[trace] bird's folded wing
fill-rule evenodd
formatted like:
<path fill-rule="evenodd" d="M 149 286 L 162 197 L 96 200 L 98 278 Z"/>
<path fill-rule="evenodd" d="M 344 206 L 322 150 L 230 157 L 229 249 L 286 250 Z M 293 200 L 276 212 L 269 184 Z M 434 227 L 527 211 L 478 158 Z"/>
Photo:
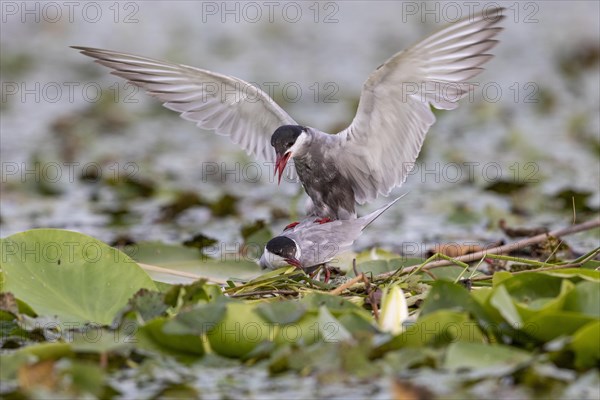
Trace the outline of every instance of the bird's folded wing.
<path fill-rule="evenodd" d="M 362 226 L 359 220 L 345 221 L 337 220 L 322 224 L 312 223 L 301 226 L 290 235 L 282 234 L 292 238 L 299 244 L 302 254 L 302 259 L 312 265 L 318 265 L 332 260 L 338 255 L 343 253 L 351 249 L 354 242 L 360 235 L 362 230 Z"/>
<path fill-rule="evenodd" d="M 402 184 L 411 170 L 417 157 L 428 129 L 436 121 L 431 106 L 441 109 L 453 109 L 457 107 L 457 101 L 468 93 L 471 85 L 467 81 L 482 71 L 479 67 L 493 56 L 485 53 L 497 43 L 493 38 L 502 28 L 496 26 L 501 19 L 501 9 L 495 9 L 478 16 L 458 22 L 430 36 L 412 47 L 393 56 L 370 75 L 363 87 L 356 116 L 349 127 L 338 134 L 340 144 L 336 158 L 341 172 L 352 180 L 356 201 L 360 204 L 375 199 L 378 194 L 387 195 L 393 188 Z"/>
<path fill-rule="evenodd" d="M 289 124 L 296 125 L 295 121 L 264 92 L 258 88 L 240 79 L 196 68 L 113 51 L 84 47 L 72 46 L 83 54 L 95 58 L 97 62 L 114 70 L 113 74 L 124 78 L 147 91 L 151 95 L 164 102 L 164 106 L 180 113 L 183 118 L 196 122 L 197 126 L 204 129 L 213 130 L 218 134 L 229 136 L 233 142 L 239 144 L 246 152 L 269 162 L 274 162 L 275 158 L 274 150 L 270 144 L 270 137 L 279 126 Z"/>

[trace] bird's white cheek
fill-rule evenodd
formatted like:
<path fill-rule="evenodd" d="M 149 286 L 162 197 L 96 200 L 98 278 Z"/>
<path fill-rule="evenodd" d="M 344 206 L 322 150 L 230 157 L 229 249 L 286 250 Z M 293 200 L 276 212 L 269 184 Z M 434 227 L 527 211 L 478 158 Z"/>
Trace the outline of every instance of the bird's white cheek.
<path fill-rule="evenodd" d="M 306 146 L 304 145 L 307 143 L 308 135 L 306 132 L 302 132 L 288 151 L 291 152 L 292 156 L 299 156 L 303 154 L 305 150 Z"/>

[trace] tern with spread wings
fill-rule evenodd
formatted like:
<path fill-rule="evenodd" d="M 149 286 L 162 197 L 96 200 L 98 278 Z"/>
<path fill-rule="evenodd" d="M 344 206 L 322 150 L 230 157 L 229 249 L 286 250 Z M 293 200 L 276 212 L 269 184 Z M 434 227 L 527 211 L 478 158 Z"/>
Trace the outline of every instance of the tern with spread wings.
<path fill-rule="evenodd" d="M 307 214 L 324 219 L 356 219 L 355 205 L 373 201 L 379 194 L 385 195 L 404 182 L 418 155 L 427 132 L 436 119 L 430 107 L 447 110 L 456 108 L 458 100 L 467 95 L 473 84 L 468 81 L 481 72 L 481 66 L 493 56 L 485 53 L 497 44 L 493 38 L 503 29 L 497 25 L 502 19 L 502 9 L 488 9 L 485 13 L 465 19 L 437 32 L 409 48 L 394 55 L 372 73 L 363 86 L 356 115 L 349 126 L 337 134 L 329 134 L 297 123 L 262 90 L 240 79 L 193 67 L 161 61 L 120 52 L 84 47 L 74 47 L 101 64 L 113 69 L 113 73 L 135 84 L 163 102 L 164 106 L 180 113 L 183 118 L 193 121 L 200 127 L 228 136 L 250 154 L 274 164 L 280 179 L 287 162 L 292 159 L 301 182 L 312 203 Z"/>

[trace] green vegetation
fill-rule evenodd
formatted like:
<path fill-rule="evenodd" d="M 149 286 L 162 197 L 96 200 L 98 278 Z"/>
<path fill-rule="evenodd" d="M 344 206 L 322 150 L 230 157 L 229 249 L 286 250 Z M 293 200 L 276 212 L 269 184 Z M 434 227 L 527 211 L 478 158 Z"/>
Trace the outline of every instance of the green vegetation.
<path fill-rule="evenodd" d="M 1 241 L 2 260 L 0 305 L 2 397 L 9 398 L 56 396 L 126 397 L 149 398 L 158 396 L 255 395 L 285 389 L 245 384 L 246 392 L 240 392 L 240 383 L 252 378 L 289 387 L 289 376 L 319 384 L 299 390 L 307 396 L 323 396 L 318 389 L 321 384 L 342 390 L 359 386 L 389 397 L 426 396 L 498 397 L 518 394 L 538 397 L 593 398 L 598 395 L 600 350 L 600 275 L 597 249 L 574 260 L 549 262 L 489 254 L 497 262 L 520 263 L 520 272 L 501 271 L 486 276 L 468 264 L 446 256 L 434 255 L 428 260 L 404 259 L 392 254 L 379 252 L 375 261 L 371 252 L 357 255 L 354 269 L 326 284 L 290 267 L 262 274 L 250 261 L 215 260 L 195 248 L 147 243 L 129 248 L 132 257 L 89 236 L 63 230 L 39 229 L 13 235 Z M 166 271 L 159 272 L 160 281 L 153 281 L 135 261 L 202 275 L 206 277 L 189 284 L 165 283 Z M 216 384 L 196 376 L 212 376 L 217 369 L 221 373 Z M 434 267 L 433 261 L 440 258 L 454 265 Z"/>

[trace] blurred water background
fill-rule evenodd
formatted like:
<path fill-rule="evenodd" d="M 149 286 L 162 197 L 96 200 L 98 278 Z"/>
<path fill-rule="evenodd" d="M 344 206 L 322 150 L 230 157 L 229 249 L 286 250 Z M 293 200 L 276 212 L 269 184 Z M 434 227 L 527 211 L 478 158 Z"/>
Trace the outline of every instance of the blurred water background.
<path fill-rule="evenodd" d="M 240 226 L 262 219 L 277 232 L 304 208 L 298 184 L 284 183 L 278 188 L 267 170 L 257 170 L 253 161 L 227 139 L 199 129 L 151 99 L 68 46 L 77 45 L 105 48 L 191 65 L 239 77 L 273 92 L 275 99 L 297 122 L 334 133 L 346 127 L 354 116 L 362 84 L 370 73 L 390 56 L 470 12 L 483 10 L 484 2 L 232 2 L 154 1 L 153 2 L 2 2 L 1 38 L 2 117 L 0 121 L 2 165 L 0 231 L 2 237 L 37 226 L 78 230 L 111 243 L 123 239 L 180 242 L 200 233 L 228 244 L 241 241 Z M 600 204 L 600 144 L 599 3 L 595 1 L 504 2 L 507 15 L 494 58 L 474 81 L 480 84 L 456 111 L 436 112 L 438 120 L 429 133 L 414 173 L 392 195 L 411 193 L 370 227 L 356 245 L 359 250 L 376 244 L 395 251 L 423 249 L 439 241 L 496 241 L 501 235 L 496 225 L 501 218 L 514 225 L 560 227 L 572 223 L 574 209 L 579 222 L 597 215 Z M 581 250 L 599 245 L 598 231 L 577 236 L 570 243 Z M 375 203 L 358 208 L 361 216 L 389 201 L 379 197 Z"/>

